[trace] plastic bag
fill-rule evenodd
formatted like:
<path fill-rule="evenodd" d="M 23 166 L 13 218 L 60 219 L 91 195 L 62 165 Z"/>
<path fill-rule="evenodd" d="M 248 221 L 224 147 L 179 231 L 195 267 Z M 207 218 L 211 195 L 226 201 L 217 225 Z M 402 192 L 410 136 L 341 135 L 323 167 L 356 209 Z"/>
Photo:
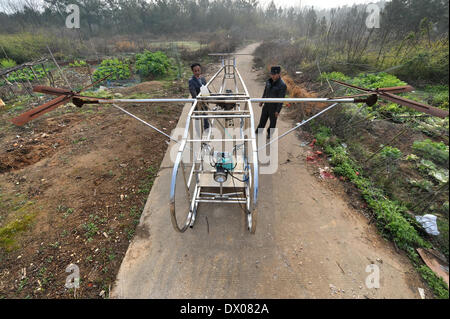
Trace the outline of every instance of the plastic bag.
<path fill-rule="evenodd" d="M 437 223 L 436 224 L 437 217 L 431 214 L 427 214 L 423 216 L 417 216 L 415 217 L 418 222 L 422 225 L 427 233 L 436 236 L 440 234 L 438 230 Z"/>
<path fill-rule="evenodd" d="M 202 85 L 200 88 L 200 92 L 202 96 L 209 96 L 210 94 L 210 93 L 208 89 L 205 85 Z"/>

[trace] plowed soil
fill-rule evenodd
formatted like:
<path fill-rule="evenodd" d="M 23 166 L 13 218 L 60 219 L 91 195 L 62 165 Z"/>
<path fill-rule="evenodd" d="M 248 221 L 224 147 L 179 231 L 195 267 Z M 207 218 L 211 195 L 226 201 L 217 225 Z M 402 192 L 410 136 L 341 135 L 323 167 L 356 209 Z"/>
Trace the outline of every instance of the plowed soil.
<path fill-rule="evenodd" d="M 10 112 L 0 110 L 1 121 L 0 140 L 0 298 L 95 298 L 108 297 L 110 288 L 131 239 L 134 235 L 139 218 L 166 149 L 168 139 L 110 106 L 88 106 L 81 109 L 64 107 L 52 112 L 22 128 L 11 125 L 7 120 L 15 115 Z M 169 134 L 175 126 L 183 105 L 140 105 L 123 106 L 129 111 Z M 170 89 L 163 89 L 162 83 L 153 81 L 122 90 L 122 94 L 148 93 L 156 90 L 164 96 L 179 96 L 180 92 L 187 96 L 184 83 L 172 83 Z M 78 266 L 82 275 L 80 288 L 76 290 L 66 288 L 67 266 L 72 263 Z"/>

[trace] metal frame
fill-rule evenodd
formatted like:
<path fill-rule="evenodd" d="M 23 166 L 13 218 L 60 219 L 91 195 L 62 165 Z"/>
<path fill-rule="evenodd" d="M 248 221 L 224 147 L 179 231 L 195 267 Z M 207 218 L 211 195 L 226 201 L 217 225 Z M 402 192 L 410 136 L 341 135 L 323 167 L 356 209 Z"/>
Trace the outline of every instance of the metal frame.
<path fill-rule="evenodd" d="M 114 107 L 162 134 L 179 144 L 172 172 L 170 192 L 170 210 L 173 227 L 177 232 L 183 232 L 194 225 L 198 209 L 200 203 L 239 204 L 244 212 L 248 230 L 253 234 L 256 229 L 256 224 L 259 178 L 258 152 L 277 140 L 283 137 L 309 121 L 333 108 L 339 103 L 360 103 L 375 104 L 377 95 L 373 94 L 366 99 L 353 97 L 335 98 L 251 98 L 243 80 L 236 66 L 235 54 L 212 54 L 222 56 L 222 66 L 212 77 L 206 85 L 209 91 L 208 95 L 199 94 L 196 98 L 178 99 L 101 99 L 84 96 L 69 90 L 46 87 L 35 87 L 34 91 L 58 96 L 54 99 L 11 120 L 15 125 L 22 125 L 72 99 L 74 104 L 80 107 L 84 104 L 112 104 Z M 297 103 L 308 102 L 335 103 L 309 119 L 305 120 L 262 147 L 257 149 L 254 116 L 252 103 L 282 103 L 291 102 Z M 117 105 L 128 103 L 192 103 L 181 140 L 176 139 Z M 213 179 L 215 168 L 204 159 L 205 155 L 210 156 L 213 143 L 220 144 L 219 152 L 226 152 L 222 147 L 227 142 L 235 143 L 233 150 L 235 169 L 227 172 L 229 176 L 226 182 L 220 184 Z M 227 127 L 239 127 L 239 138 L 223 138 L 224 134 L 218 138 L 212 134 L 214 128 L 226 134 Z M 187 214 L 180 227 L 178 221 L 176 204 L 184 200 L 187 205 Z M 179 174 L 183 184 L 182 199 L 177 192 L 177 178 Z M 216 93 L 212 85 L 212 81 L 219 80 L 222 75 L 220 89 Z M 190 154 L 191 168 L 187 170 L 183 158 Z M 202 123 L 205 119 L 209 121 L 210 128 L 204 131 Z M 226 90 L 231 81 L 232 90 Z"/>
<path fill-rule="evenodd" d="M 90 102 L 88 96 L 86 103 L 111 104 L 118 109 L 166 136 L 180 145 L 177 153 L 172 172 L 170 192 L 170 210 L 172 224 L 175 230 L 181 233 L 194 226 L 198 209 L 200 203 L 233 204 L 239 204 L 245 213 L 247 229 L 253 234 L 256 229 L 257 206 L 259 181 L 258 152 L 316 117 L 331 109 L 340 103 L 354 103 L 367 102 L 367 99 L 347 98 L 251 98 L 243 80 L 236 66 L 236 59 L 234 54 L 212 54 L 222 56 L 222 66 L 211 78 L 206 85 L 210 93 L 207 97 L 200 94 L 195 98 L 167 99 L 92 99 Z M 251 103 L 280 103 L 287 102 L 298 103 L 311 102 L 330 103 L 334 104 L 296 126 L 258 149 L 256 141 L 254 114 Z M 116 105 L 120 103 L 192 103 L 191 107 L 187 116 L 185 128 L 181 140 L 177 140 Z M 204 180 L 214 181 L 212 175 L 214 171 L 204 163 L 202 156 L 203 149 L 212 143 L 224 143 L 227 142 L 243 142 L 240 157 L 242 169 L 234 171 L 232 181 L 236 177 L 243 181 L 236 186 L 209 183 Z M 220 123 L 220 119 L 230 120 L 239 124 L 240 132 L 240 138 L 236 139 L 211 138 L 211 128 L 227 129 Z M 176 201 L 183 201 L 177 193 L 177 179 L 181 170 L 185 201 L 189 202 L 189 208 L 186 216 L 180 226 L 177 216 Z M 192 167 L 188 173 L 183 160 L 187 150 L 192 151 Z M 219 107 L 211 109 L 204 106 L 231 104 L 236 104 L 236 108 L 232 110 L 225 110 Z M 201 123 L 206 118 L 210 123 L 209 132 L 203 132 Z M 211 84 L 216 80 L 222 80 L 219 90 L 215 93 Z M 194 126 L 200 122 L 200 136 L 194 137 Z M 231 93 L 225 89 L 230 81 L 234 89 Z M 250 137 L 245 137 L 243 132 L 249 128 Z M 243 92 L 239 92 L 239 85 L 241 85 Z M 202 108 L 198 109 L 201 104 Z"/>
<path fill-rule="evenodd" d="M 256 219 L 258 191 L 258 156 L 255 131 L 254 115 L 248 91 L 236 67 L 236 62 L 234 56 L 222 60 L 222 66 L 209 81 L 206 86 L 210 92 L 209 96 L 199 95 L 194 101 L 188 114 L 184 132 L 175 161 L 172 173 L 170 196 L 170 209 L 173 227 L 176 231 L 183 232 L 194 225 L 198 209 L 199 203 L 239 204 L 244 211 L 248 230 L 254 234 L 256 227 Z M 222 144 L 227 142 L 241 143 L 234 145 L 236 155 L 234 164 L 237 168 L 228 178 L 226 183 L 218 183 L 214 181 L 213 176 L 215 170 L 204 158 L 205 150 L 211 150 L 213 144 Z M 176 206 L 177 202 L 177 178 L 180 173 L 180 166 L 183 177 L 185 196 L 190 200 L 189 211 L 181 227 L 178 223 Z M 227 121 L 233 123 L 232 127 L 239 127 L 239 138 L 216 138 L 212 133 L 214 128 L 226 134 Z M 193 150 L 194 156 L 190 172 L 187 176 L 183 160 L 184 153 L 188 149 Z M 211 89 L 214 80 L 219 80 L 222 75 L 220 88 L 218 93 Z M 227 103 L 237 103 L 232 110 L 226 110 L 220 107 Z M 206 118 L 209 122 L 209 129 L 203 131 L 202 122 Z M 234 89 L 232 93 L 226 90 L 228 82 L 232 82 Z M 249 130 L 250 137 L 246 137 L 244 131 Z M 239 93 L 239 84 L 242 88 L 245 93 Z M 213 109 L 208 108 L 218 103 Z M 196 124 L 198 131 L 193 130 Z M 225 124 L 220 123 L 223 119 Z M 196 132 L 198 136 L 194 137 Z"/>

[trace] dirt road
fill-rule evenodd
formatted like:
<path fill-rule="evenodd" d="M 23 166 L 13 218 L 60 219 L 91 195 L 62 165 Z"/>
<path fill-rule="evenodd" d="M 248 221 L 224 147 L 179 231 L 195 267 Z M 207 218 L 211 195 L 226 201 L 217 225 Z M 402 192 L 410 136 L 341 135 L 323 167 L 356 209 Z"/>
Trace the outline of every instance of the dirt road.
<path fill-rule="evenodd" d="M 330 190 L 316 177 L 309 172 L 304 159 L 306 151 L 294 133 L 279 141 L 279 163 L 290 162 L 279 166 L 277 172 L 271 175 L 260 175 L 259 208 L 258 223 L 255 236 L 245 230 L 242 213 L 239 207 L 208 206 L 200 211 L 194 228 L 182 234 L 175 232 L 171 225 L 168 207 L 171 170 L 171 163 L 167 153 L 141 218 L 137 233 L 127 252 L 120 269 L 111 297 L 120 298 L 420 298 L 417 288 L 425 286 L 406 257 L 394 250 L 392 244 L 384 240 L 362 214 L 348 205 L 346 198 Z M 252 56 L 238 56 L 238 67 L 252 97 L 260 97 L 263 90 L 263 82 L 257 79 L 258 74 L 252 71 Z M 366 287 L 366 278 L 371 274 L 365 270 L 371 263 L 379 267 L 379 288 Z M 292 126 L 292 122 L 282 116 L 277 125 L 282 133 Z M 252 53 L 257 44 L 251 44 L 239 53 Z M 186 106 L 178 126 L 184 125 L 187 108 Z M 255 121 L 259 120 L 260 108 L 255 105 Z"/>

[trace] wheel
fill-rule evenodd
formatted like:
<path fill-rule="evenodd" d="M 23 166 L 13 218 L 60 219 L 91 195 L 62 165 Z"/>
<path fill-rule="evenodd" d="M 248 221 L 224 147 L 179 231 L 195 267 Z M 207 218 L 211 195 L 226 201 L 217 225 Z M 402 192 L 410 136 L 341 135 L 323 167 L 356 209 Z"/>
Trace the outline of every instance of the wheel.
<path fill-rule="evenodd" d="M 252 210 L 247 212 L 247 227 L 251 234 L 254 234 L 256 230 L 257 212 L 256 208 Z"/>
<path fill-rule="evenodd" d="M 254 234 L 256 229 L 256 212 L 257 214 L 256 208 L 252 209 L 251 208 L 251 191 L 250 193 L 251 187 L 251 172 L 249 172 L 249 179 L 248 183 L 246 187 L 246 215 L 247 229 L 251 232 L 249 233 Z"/>
<path fill-rule="evenodd" d="M 182 233 L 185 232 L 188 227 L 192 227 L 196 214 L 196 210 L 194 198 L 192 195 L 193 192 L 188 189 L 192 188 L 194 183 L 192 178 L 190 185 L 187 185 L 187 181 L 186 172 L 184 165 L 182 161 L 180 161 L 181 165 L 181 172 L 178 172 L 178 165 L 175 165 L 172 177 L 170 211 L 172 224 L 175 230 Z M 179 226 L 178 219 L 184 220 L 183 226 Z M 179 194 L 176 194 L 178 189 L 175 185 L 180 183 Z M 177 212 L 182 216 L 177 216 Z M 197 187 L 194 193 L 197 193 Z"/>
<path fill-rule="evenodd" d="M 192 215 L 191 220 L 189 226 L 191 228 L 193 228 L 195 222 L 198 209 L 198 203 L 194 203 L 196 204 L 193 204 L 193 208 L 191 209 Z"/>

